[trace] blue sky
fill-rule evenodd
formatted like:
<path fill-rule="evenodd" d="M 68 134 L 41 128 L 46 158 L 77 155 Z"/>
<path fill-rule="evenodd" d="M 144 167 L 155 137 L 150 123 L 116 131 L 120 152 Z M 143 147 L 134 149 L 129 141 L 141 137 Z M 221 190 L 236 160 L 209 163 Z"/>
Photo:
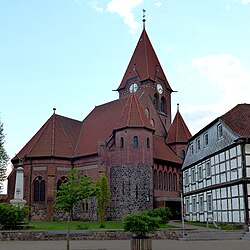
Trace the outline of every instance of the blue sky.
<path fill-rule="evenodd" d="M 180 110 L 192 133 L 198 132 L 201 128 L 239 103 L 250 102 L 249 86 L 250 82 L 250 33 L 249 29 L 250 19 L 250 0 L 174 0 L 95 0 L 0 0 L 0 84 L 1 88 L 0 109 L 0 118 L 3 123 L 6 136 L 5 147 L 11 159 L 19 151 L 52 114 L 54 106 L 57 113 L 81 121 L 95 106 L 118 98 L 118 94 L 114 91 L 119 85 L 142 30 L 142 9 L 146 9 L 146 29 L 163 68 L 172 88 L 178 92 L 172 94 L 172 105 L 173 117 L 176 111 L 176 104 L 180 102 Z"/>

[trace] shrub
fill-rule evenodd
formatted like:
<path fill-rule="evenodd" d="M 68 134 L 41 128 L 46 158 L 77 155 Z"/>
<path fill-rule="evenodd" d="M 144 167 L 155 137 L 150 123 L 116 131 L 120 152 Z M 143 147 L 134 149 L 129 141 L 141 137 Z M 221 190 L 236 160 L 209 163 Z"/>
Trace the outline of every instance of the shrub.
<path fill-rule="evenodd" d="M 124 224 L 124 230 L 127 231 L 134 233 L 137 235 L 146 236 L 147 233 L 154 233 L 160 226 L 160 218 L 158 217 L 151 217 L 148 215 L 144 213 L 141 213 L 137 214 L 133 214 L 125 216 L 123 220 Z"/>
<path fill-rule="evenodd" d="M 89 224 L 87 223 L 83 223 L 78 225 L 77 226 L 77 230 L 88 230 L 89 228 Z"/>
<path fill-rule="evenodd" d="M 146 213 L 145 214 L 150 216 L 151 217 L 159 217 L 160 219 L 160 223 L 163 224 L 167 223 L 172 215 L 172 213 L 170 209 L 171 208 L 165 207 L 158 207 L 160 208 L 150 209 L 145 211 L 142 213 Z"/>
<path fill-rule="evenodd" d="M 26 206 L 21 207 L 17 206 L 14 206 L 6 203 L 2 203 L 1 205 L 0 203 L 0 222 L 1 228 L 6 229 L 15 229 L 19 227 L 22 222 L 26 221 L 29 213 L 28 207 Z"/>

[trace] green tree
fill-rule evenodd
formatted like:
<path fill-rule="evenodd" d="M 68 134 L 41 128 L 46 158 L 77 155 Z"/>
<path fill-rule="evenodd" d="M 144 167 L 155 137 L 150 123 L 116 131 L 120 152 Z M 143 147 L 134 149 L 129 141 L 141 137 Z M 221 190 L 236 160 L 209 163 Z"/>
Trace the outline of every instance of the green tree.
<path fill-rule="evenodd" d="M 3 183 L 6 179 L 7 177 L 6 173 L 7 169 L 7 166 L 9 158 L 5 150 L 4 145 L 5 140 L 5 136 L 3 132 L 3 125 L 0 119 L 0 194 L 2 191 L 3 187 Z"/>
<path fill-rule="evenodd" d="M 110 191 L 107 177 L 105 172 L 103 172 L 100 178 L 97 183 L 97 197 L 96 195 L 97 201 L 97 205 L 98 217 L 99 221 L 103 222 L 105 219 L 105 212 L 106 208 L 110 205 Z"/>
<path fill-rule="evenodd" d="M 70 230 L 70 222 L 72 218 L 72 214 L 73 210 L 76 205 L 85 201 L 90 197 L 95 196 L 96 194 L 96 188 L 93 181 L 89 178 L 91 177 L 81 175 L 80 171 L 76 168 L 72 168 L 66 176 L 68 180 L 66 183 L 62 183 L 59 189 L 60 190 L 54 191 L 57 195 L 56 200 L 55 198 L 56 204 L 53 208 L 61 210 L 68 212 L 68 219 L 67 242 L 67 250 L 69 250 L 69 244 L 70 238 L 69 234 Z"/>

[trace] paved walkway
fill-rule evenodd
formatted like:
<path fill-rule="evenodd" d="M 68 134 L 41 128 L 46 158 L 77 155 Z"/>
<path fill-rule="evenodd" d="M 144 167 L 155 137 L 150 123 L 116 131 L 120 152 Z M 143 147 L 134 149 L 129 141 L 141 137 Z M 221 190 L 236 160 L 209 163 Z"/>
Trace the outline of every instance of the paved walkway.
<path fill-rule="evenodd" d="M 184 241 L 168 240 L 153 240 L 153 250 L 202 250 L 219 250 L 223 249 L 232 250 L 250 250 L 249 241 L 239 240 L 215 241 L 196 241 L 188 242 Z M 66 241 L 2 241 L 0 244 L 0 250 L 66 250 Z M 85 241 L 70 241 L 71 250 L 130 250 L 130 240 L 106 240 L 102 241 L 90 240 Z"/>

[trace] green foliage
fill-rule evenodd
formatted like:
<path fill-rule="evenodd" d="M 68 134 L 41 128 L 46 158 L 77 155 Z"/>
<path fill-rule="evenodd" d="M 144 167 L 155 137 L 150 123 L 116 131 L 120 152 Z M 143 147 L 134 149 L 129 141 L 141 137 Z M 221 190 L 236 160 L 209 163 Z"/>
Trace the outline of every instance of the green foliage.
<path fill-rule="evenodd" d="M 101 222 L 105 220 L 105 210 L 110 204 L 110 191 L 107 177 L 105 171 L 101 176 L 97 183 L 97 197 L 96 195 L 97 200 L 97 204 L 98 218 Z"/>
<path fill-rule="evenodd" d="M 85 222 L 80 224 L 79 224 L 76 226 L 77 230 L 88 230 L 89 228 L 89 224 Z"/>
<path fill-rule="evenodd" d="M 1 203 L 0 206 L 0 227 L 4 229 L 17 229 L 20 224 L 21 223 L 27 220 L 29 212 L 28 207 L 26 206 L 21 207 L 17 206 L 15 206 L 5 203 Z"/>
<path fill-rule="evenodd" d="M 67 212 L 72 213 L 74 206 L 80 202 L 83 202 L 88 198 L 96 195 L 96 189 L 93 184 L 95 183 L 89 178 L 91 177 L 81 175 L 80 171 L 78 169 L 74 168 L 70 170 L 68 175 L 66 175 L 66 176 L 68 180 L 66 183 L 62 183 L 58 191 L 54 191 L 57 195 L 56 200 L 55 198 L 56 204 L 53 208 L 63 210 Z"/>
<path fill-rule="evenodd" d="M 105 225 L 102 221 L 99 228 L 102 228 L 100 229 L 105 228 Z"/>
<path fill-rule="evenodd" d="M 165 207 L 158 207 L 160 208 L 150 209 L 142 212 L 145 213 L 147 215 L 149 215 L 151 217 L 159 217 L 161 219 L 160 223 L 163 224 L 168 223 L 169 220 L 172 215 L 172 213 L 170 209 L 171 208 Z"/>
<path fill-rule="evenodd" d="M 137 235 L 147 236 L 145 235 L 148 233 L 153 233 L 160 227 L 160 223 L 161 219 L 158 217 L 151 217 L 148 215 L 144 213 L 140 213 L 136 214 L 133 214 L 125 216 L 123 222 L 124 220 L 124 230 L 127 231 L 134 233 Z"/>
<path fill-rule="evenodd" d="M 9 158 L 5 150 L 4 145 L 5 139 L 4 141 L 5 136 L 3 132 L 3 125 L 0 120 L 0 193 L 2 192 L 3 186 L 3 182 L 6 180 L 7 176 L 6 177 L 7 166 L 9 159 Z"/>

